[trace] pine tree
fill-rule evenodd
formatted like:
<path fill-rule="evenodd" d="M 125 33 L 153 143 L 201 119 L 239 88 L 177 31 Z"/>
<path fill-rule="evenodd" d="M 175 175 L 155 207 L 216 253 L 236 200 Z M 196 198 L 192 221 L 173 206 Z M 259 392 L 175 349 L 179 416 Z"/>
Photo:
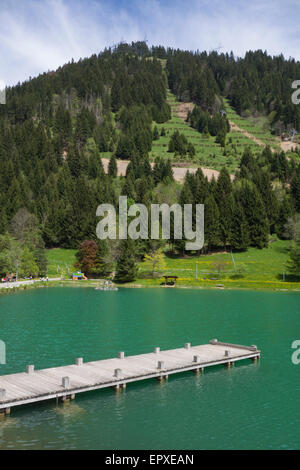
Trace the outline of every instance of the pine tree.
<path fill-rule="evenodd" d="M 205 239 L 205 243 L 209 251 L 212 247 L 216 247 L 220 242 L 220 216 L 218 208 L 213 195 L 209 195 L 205 201 L 205 207 L 204 216 L 205 220 L 204 229 Z"/>
<path fill-rule="evenodd" d="M 137 276 L 138 271 L 135 258 L 135 245 L 133 240 L 128 239 L 126 240 L 122 240 L 120 245 L 121 253 L 119 258 L 117 262 L 115 281 L 120 282 L 131 282 L 135 280 Z"/>
<path fill-rule="evenodd" d="M 290 253 L 290 256 L 287 265 L 288 272 L 292 273 L 290 274 L 300 275 L 300 241 L 298 240 L 299 241 L 293 243 Z"/>
<path fill-rule="evenodd" d="M 255 185 L 247 181 L 244 181 L 241 186 L 238 196 L 243 208 L 247 222 L 249 231 L 250 243 L 253 246 L 260 248 L 266 247 L 268 242 L 269 226 L 266 211 L 261 197 Z"/>
<path fill-rule="evenodd" d="M 286 197 L 285 197 L 279 206 L 279 210 L 278 215 L 275 226 L 275 231 L 279 238 L 283 239 L 287 238 L 286 230 L 286 226 L 288 219 L 292 214 L 292 206 L 290 200 Z"/>
<path fill-rule="evenodd" d="M 293 177 L 291 181 L 291 193 L 295 208 L 296 212 L 300 212 L 300 170 L 298 170 Z"/>
<path fill-rule="evenodd" d="M 153 130 L 153 140 L 158 140 L 159 138 L 159 132 L 157 126 L 155 126 Z"/>
<path fill-rule="evenodd" d="M 110 159 L 108 169 L 108 174 L 111 178 L 115 178 L 117 175 L 118 170 L 117 167 L 117 163 L 116 156 L 113 154 Z"/>
<path fill-rule="evenodd" d="M 98 275 L 105 277 L 106 277 L 110 276 L 113 270 L 113 265 L 108 244 L 106 240 L 99 240 L 98 245 L 98 250 L 97 257 L 98 255 L 97 267 L 97 271 Z"/>
<path fill-rule="evenodd" d="M 235 201 L 233 206 L 232 219 L 231 243 L 232 249 L 239 251 L 245 251 L 248 247 L 250 241 L 249 238 L 249 231 L 248 226 L 243 209 L 241 205 L 238 201 Z"/>
<path fill-rule="evenodd" d="M 2 207 L 0 211 L 0 234 L 2 234 L 6 233 L 8 226 L 8 224 L 6 214 L 4 207 Z"/>

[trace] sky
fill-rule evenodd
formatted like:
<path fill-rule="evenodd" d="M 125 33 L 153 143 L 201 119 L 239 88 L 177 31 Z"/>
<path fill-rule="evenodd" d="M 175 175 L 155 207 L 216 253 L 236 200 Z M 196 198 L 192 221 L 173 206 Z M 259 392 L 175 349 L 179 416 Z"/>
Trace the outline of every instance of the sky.
<path fill-rule="evenodd" d="M 130 0 L 0 0 L 0 90 L 6 85 L 13 85 L 44 72 L 55 69 L 71 60 L 89 56 L 122 41 L 128 42 L 147 39 L 149 45 L 163 45 L 182 49 L 206 51 L 217 49 L 220 53 L 233 51 L 236 56 L 243 56 L 247 50 L 263 49 L 272 55 L 284 54 L 286 58 L 293 57 L 300 61 L 300 36 L 298 23 L 300 15 L 300 0 Z"/>

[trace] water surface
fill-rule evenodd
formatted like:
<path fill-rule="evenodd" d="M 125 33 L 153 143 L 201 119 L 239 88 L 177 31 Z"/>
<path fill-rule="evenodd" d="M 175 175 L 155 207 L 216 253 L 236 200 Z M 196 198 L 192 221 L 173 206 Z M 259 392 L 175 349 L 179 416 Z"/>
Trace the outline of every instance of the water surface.
<path fill-rule="evenodd" d="M 78 395 L 70 405 L 58 406 L 53 402 L 31 405 L 12 409 L 11 417 L 0 421 L 0 449 L 250 449 L 300 449 L 300 365 L 293 365 L 291 360 L 293 340 L 300 339 L 300 293 L 251 292 L 245 291 L 209 291 L 186 289 L 121 289 L 117 292 L 105 292 L 87 288 L 51 288 L 0 297 L 0 339 L 5 341 L 7 349 L 7 365 L 0 365 L 0 375 L 24 371 L 27 364 L 34 364 L 37 369 L 74 363 L 75 358 L 81 356 L 87 361 L 98 360 L 115 356 L 122 349 L 128 355 L 150 352 L 156 346 L 166 349 L 181 347 L 186 341 L 196 345 L 206 343 L 212 338 L 246 345 L 257 344 L 262 351 L 262 357 L 257 365 L 247 361 L 229 370 L 222 367 L 215 367 L 196 377 L 192 372 L 170 376 L 169 381 L 163 384 L 150 380 L 128 385 L 126 391 L 119 394 L 110 389 Z"/>

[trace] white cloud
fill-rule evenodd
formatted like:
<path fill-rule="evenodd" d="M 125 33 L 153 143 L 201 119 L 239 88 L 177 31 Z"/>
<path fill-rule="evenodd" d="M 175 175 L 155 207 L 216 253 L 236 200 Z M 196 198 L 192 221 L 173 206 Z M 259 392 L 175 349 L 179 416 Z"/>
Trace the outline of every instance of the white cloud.
<path fill-rule="evenodd" d="M 279 10 L 283 3 L 278 0 L 248 1 L 240 0 L 230 3 L 225 0 L 152 0 L 132 0 L 127 8 L 117 7 L 107 0 L 9 0 L 2 0 L 0 23 L 0 79 L 8 84 L 13 84 L 48 70 L 52 70 L 74 58 L 75 60 L 99 52 L 106 46 L 112 45 L 122 40 L 129 41 L 147 38 L 150 44 L 163 44 L 167 46 L 189 49 L 210 50 L 221 46 L 220 50 L 224 52 L 233 50 L 235 54 L 242 55 L 249 49 L 267 49 L 270 54 L 278 54 L 283 52 L 286 57 L 293 56 L 300 60 L 300 40 L 297 31 L 297 20 L 300 8 L 299 2 L 292 0 L 286 1 L 284 11 Z"/>

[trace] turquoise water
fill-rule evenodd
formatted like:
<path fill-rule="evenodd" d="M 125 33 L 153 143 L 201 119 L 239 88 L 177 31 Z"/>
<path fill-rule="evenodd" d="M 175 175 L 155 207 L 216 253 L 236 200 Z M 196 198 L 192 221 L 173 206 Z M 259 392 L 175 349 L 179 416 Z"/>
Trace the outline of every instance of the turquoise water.
<path fill-rule="evenodd" d="M 128 355 L 149 352 L 157 345 L 163 349 L 181 347 L 186 341 L 195 344 L 207 343 L 211 338 L 243 344 L 257 344 L 262 350 L 262 357 L 257 365 L 247 361 L 229 370 L 215 366 L 198 377 L 191 372 L 172 376 L 163 384 L 150 380 L 128 385 L 127 390 L 119 394 L 110 389 L 78 395 L 70 405 L 60 405 L 50 402 L 13 409 L 10 418 L 0 420 L 0 449 L 257 449 L 300 449 L 300 365 L 293 365 L 291 360 L 293 340 L 300 339 L 300 294 L 235 291 L 212 291 L 173 289 L 121 289 L 117 292 L 106 292 L 85 288 L 51 288 L 0 297 L 0 339 L 7 343 L 7 365 L 0 365 L 0 374 L 24 371 L 27 364 L 35 364 L 36 369 L 73 363 L 75 358 L 81 356 L 87 361 L 113 357 L 122 349 Z"/>

